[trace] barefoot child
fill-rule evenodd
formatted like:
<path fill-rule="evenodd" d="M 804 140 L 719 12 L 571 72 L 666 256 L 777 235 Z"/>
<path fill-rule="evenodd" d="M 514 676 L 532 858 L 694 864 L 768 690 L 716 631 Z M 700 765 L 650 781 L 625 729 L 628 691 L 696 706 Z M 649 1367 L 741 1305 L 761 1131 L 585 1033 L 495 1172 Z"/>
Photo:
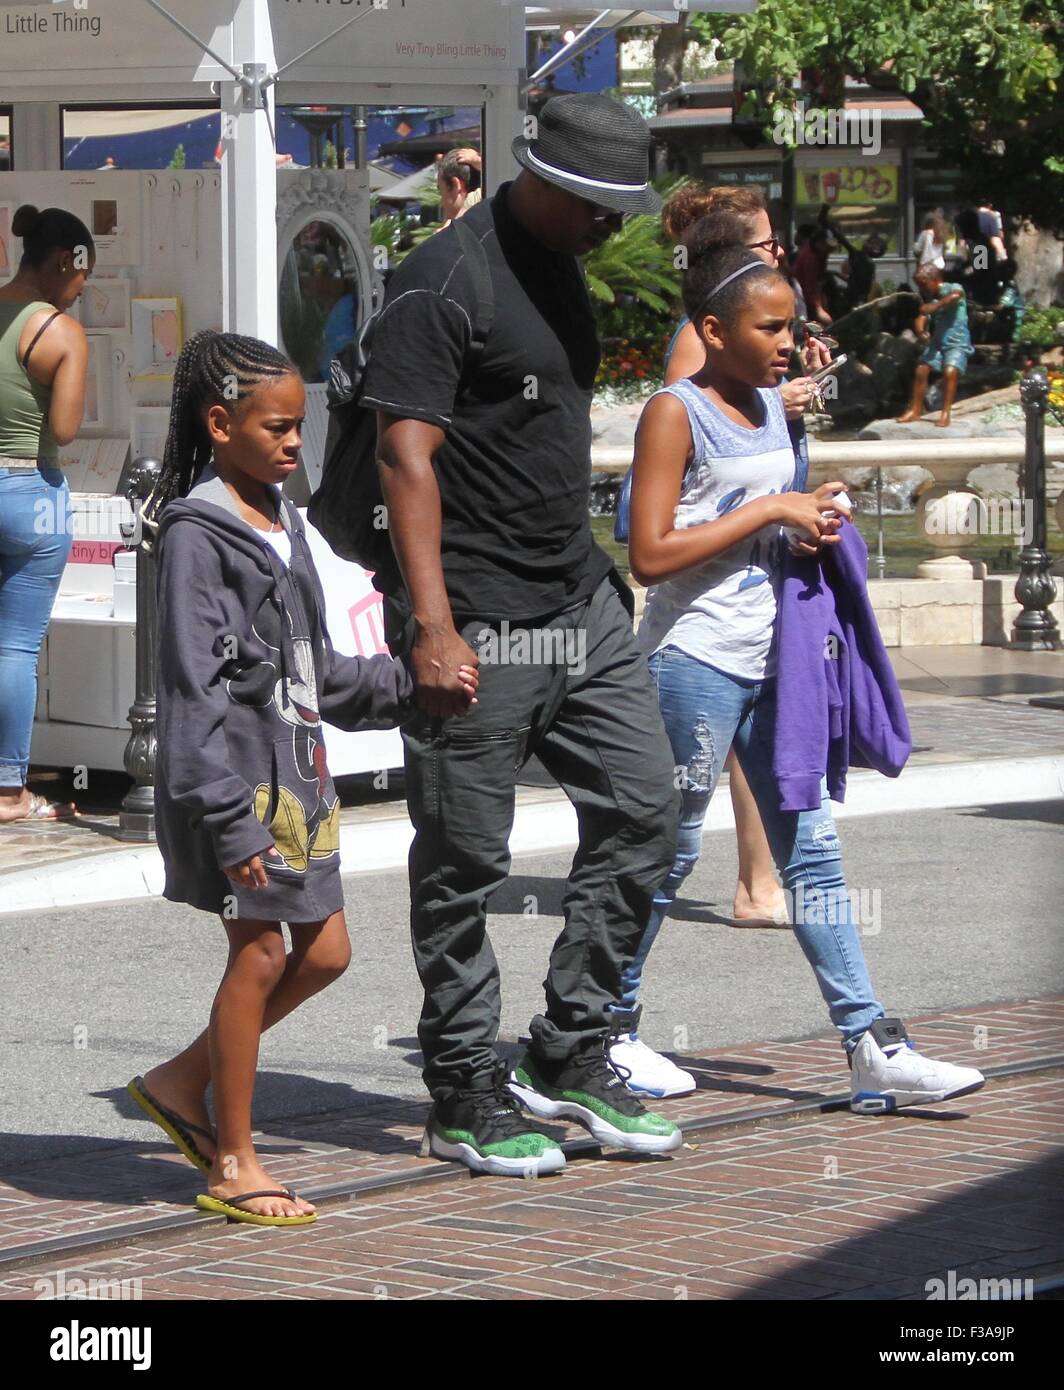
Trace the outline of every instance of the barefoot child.
<path fill-rule="evenodd" d="M 791 490 L 795 459 L 777 386 L 791 355 L 794 295 L 783 276 L 743 248 L 731 248 L 692 261 L 683 285 L 684 307 L 706 344 L 705 364 L 698 372 L 661 390 L 648 402 L 638 426 L 631 505 L 630 554 L 632 573 L 650 588 L 638 640 L 648 656 L 679 779 L 681 803 L 677 857 L 658 893 L 637 955 L 621 983 L 630 997 L 637 991 L 647 953 L 684 880 L 697 863 L 707 810 L 728 751 L 733 749 L 755 798 L 785 889 L 796 898 L 800 888 L 804 910 L 794 914 L 794 929 L 851 1063 L 851 1107 L 865 1114 L 958 1094 L 984 1084 L 980 1072 L 930 1060 L 913 1051 L 900 1020 L 887 1018 L 873 991 L 845 882 L 825 778 L 816 811 L 784 811 L 774 764 L 776 702 L 773 639 L 781 526 L 798 532 L 797 548 L 810 555 L 838 543 L 846 507 L 834 501 L 844 484 L 827 482 L 810 495 Z"/>
<path fill-rule="evenodd" d="M 920 306 L 920 314 L 925 326 L 930 320 L 930 327 L 921 330 L 921 319 L 917 319 L 917 330 L 926 345 L 920 356 L 914 380 L 910 409 L 896 420 L 900 423 L 915 422 L 921 418 L 924 400 L 932 371 L 943 373 L 943 400 L 937 426 L 947 428 L 959 381 L 974 350 L 969 330 L 965 292 L 960 285 L 944 282 L 943 271 L 934 264 L 926 264 L 917 271 L 915 283 L 927 301 Z"/>
<path fill-rule="evenodd" d="M 207 331 L 192 337 L 178 360 L 163 468 L 144 516 L 158 554 L 159 644 L 157 699 L 156 831 L 165 867 L 164 897 L 220 915 L 230 952 L 207 1029 L 179 1055 L 128 1084 L 134 1100 L 210 1178 L 196 1205 L 253 1224 L 290 1225 L 314 1221 L 314 1207 L 266 1173 L 251 1143 L 251 1111 L 260 1034 L 343 973 L 350 957 L 339 865 L 339 801 L 326 764 L 322 719 L 346 729 L 395 726 L 412 711 L 412 679 L 404 664 L 387 656 L 347 657 L 334 652 L 325 623 L 323 594 L 299 514 L 279 489 L 297 465 L 304 408 L 304 385 L 291 360 L 258 339 Z M 212 1083 L 218 1134 L 211 1133 L 205 1098 Z M 464 667 L 460 679 L 472 703 L 476 673 Z M 282 922 L 289 926 L 293 950 L 286 954 Z"/>

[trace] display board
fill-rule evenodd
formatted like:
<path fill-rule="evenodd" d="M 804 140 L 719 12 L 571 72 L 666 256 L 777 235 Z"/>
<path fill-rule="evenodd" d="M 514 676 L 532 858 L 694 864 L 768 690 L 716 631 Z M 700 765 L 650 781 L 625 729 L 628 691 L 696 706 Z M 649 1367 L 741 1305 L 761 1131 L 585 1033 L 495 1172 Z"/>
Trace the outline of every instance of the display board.
<path fill-rule="evenodd" d="M 169 406 L 174 362 L 184 339 L 204 328 L 221 328 L 220 282 L 221 250 L 220 174 L 216 170 L 102 171 L 23 172 L 0 172 L 0 204 L 62 207 L 80 217 L 93 234 L 97 252 L 95 269 L 72 313 L 84 326 L 92 349 L 88 408 L 79 438 L 129 441 L 138 408 Z M 100 485 L 82 488 L 72 476 L 71 490 L 101 492 Z M 21 240 L 12 237 L 14 258 L 21 254 Z"/>

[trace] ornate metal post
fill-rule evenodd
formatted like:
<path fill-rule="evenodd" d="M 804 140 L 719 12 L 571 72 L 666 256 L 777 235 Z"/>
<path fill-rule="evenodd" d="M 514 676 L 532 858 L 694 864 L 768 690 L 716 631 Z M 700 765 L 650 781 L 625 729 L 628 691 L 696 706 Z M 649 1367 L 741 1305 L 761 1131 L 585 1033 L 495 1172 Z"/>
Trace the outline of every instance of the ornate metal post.
<path fill-rule="evenodd" d="M 368 132 L 367 109 L 365 105 L 355 105 L 353 119 L 355 167 L 361 171 L 365 171 L 367 166 L 367 148 Z"/>
<path fill-rule="evenodd" d="M 875 561 L 878 571 L 878 578 L 882 581 L 885 577 L 886 561 L 884 539 L 883 492 L 882 466 L 877 464 L 876 469 L 877 540 L 877 552 Z"/>
<path fill-rule="evenodd" d="M 138 545 L 141 532 L 141 510 L 155 483 L 161 464 L 153 459 L 143 458 L 136 461 L 126 493 L 135 513 L 133 523 L 123 523 L 122 532 L 128 545 L 137 545 L 136 584 L 136 658 L 135 701 L 127 715 L 132 730 L 124 754 L 125 769 L 135 783 L 122 801 L 117 839 L 154 842 L 154 778 L 156 747 L 155 663 L 157 622 L 155 578 L 156 558 Z"/>
<path fill-rule="evenodd" d="M 1021 510 L 1026 534 L 1020 557 L 1020 573 L 1014 593 L 1022 608 L 1013 626 L 1009 648 L 1019 650 L 1059 650 L 1063 643 L 1051 608 L 1056 596 L 1056 584 L 1050 572 L 1050 559 L 1046 550 L 1047 539 L 1045 441 L 1045 419 L 1049 387 L 1045 369 L 1035 368 L 1027 373 L 1020 382 L 1020 395 L 1025 414 L 1025 457 L 1021 480 Z"/>

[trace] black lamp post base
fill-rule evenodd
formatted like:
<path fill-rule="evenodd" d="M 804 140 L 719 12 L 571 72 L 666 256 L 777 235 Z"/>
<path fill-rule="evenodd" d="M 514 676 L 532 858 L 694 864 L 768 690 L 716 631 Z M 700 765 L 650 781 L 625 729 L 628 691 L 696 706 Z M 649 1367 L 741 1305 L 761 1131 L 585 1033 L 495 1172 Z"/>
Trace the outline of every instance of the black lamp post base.
<path fill-rule="evenodd" d="M 1005 646 L 1008 650 L 1029 652 L 1042 651 L 1054 652 L 1064 650 L 1064 643 L 1059 636 L 1047 634 L 1043 636 L 1033 634 L 1008 641 Z"/>
<path fill-rule="evenodd" d="M 155 841 L 154 811 L 136 812 L 126 810 L 124 803 L 120 814 L 119 827 L 114 833 L 115 838 L 122 841 L 148 843 Z"/>

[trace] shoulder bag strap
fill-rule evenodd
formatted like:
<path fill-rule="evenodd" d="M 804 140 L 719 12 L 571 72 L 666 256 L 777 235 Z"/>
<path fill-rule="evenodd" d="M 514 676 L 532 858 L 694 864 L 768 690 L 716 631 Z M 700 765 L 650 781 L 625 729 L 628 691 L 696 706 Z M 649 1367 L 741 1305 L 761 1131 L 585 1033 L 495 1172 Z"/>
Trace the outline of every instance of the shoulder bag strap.
<path fill-rule="evenodd" d="M 40 338 L 55 318 L 59 316 L 62 310 L 55 310 L 46 320 L 37 331 L 25 353 L 21 363 L 24 370 L 26 369 L 30 355 Z"/>
<path fill-rule="evenodd" d="M 469 261 L 474 283 L 477 304 L 471 348 L 474 363 L 482 352 L 494 319 L 494 297 L 489 267 L 484 247 L 472 227 L 459 217 L 452 225 Z"/>

